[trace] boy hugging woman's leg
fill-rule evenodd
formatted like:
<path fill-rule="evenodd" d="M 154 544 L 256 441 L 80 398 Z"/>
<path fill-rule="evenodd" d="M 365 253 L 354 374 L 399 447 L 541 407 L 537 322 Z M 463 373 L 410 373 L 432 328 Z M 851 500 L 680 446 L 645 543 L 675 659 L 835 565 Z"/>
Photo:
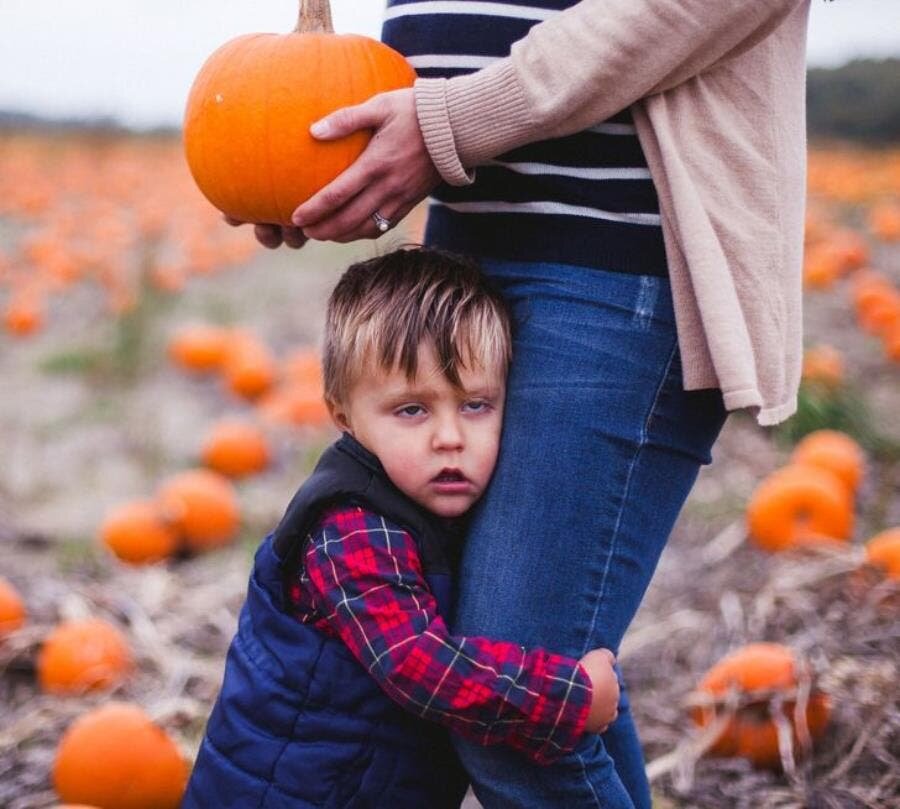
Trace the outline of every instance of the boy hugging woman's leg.
<path fill-rule="evenodd" d="M 329 300 L 323 358 L 326 401 L 342 437 L 324 452 L 314 472 L 298 490 L 279 524 L 258 548 L 237 633 L 229 649 L 221 692 L 210 717 L 183 806 L 192 807 L 458 807 L 468 783 L 449 742 L 449 731 L 485 745 L 505 744 L 536 763 L 547 763 L 572 750 L 585 732 L 600 733 L 616 716 L 618 689 L 611 652 L 595 649 L 579 661 L 538 648 L 528 649 L 499 639 L 453 635 L 448 628 L 455 560 L 459 557 L 465 516 L 487 487 L 497 458 L 510 353 L 510 325 L 504 302 L 472 262 L 442 252 L 420 249 L 395 252 L 349 267 Z"/>

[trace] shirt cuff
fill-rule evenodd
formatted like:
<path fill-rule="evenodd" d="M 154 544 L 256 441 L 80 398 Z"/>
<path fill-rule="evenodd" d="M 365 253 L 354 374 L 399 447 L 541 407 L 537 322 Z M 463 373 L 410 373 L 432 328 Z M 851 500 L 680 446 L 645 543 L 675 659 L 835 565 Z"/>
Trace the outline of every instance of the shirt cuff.
<path fill-rule="evenodd" d="M 593 692 L 592 682 L 586 671 L 579 662 L 572 667 L 570 658 L 554 655 L 552 668 L 557 669 L 548 673 L 553 674 L 554 686 L 550 695 L 550 704 L 564 705 L 543 745 L 531 757 L 537 764 L 549 764 L 573 750 L 581 739 L 589 716 Z"/>

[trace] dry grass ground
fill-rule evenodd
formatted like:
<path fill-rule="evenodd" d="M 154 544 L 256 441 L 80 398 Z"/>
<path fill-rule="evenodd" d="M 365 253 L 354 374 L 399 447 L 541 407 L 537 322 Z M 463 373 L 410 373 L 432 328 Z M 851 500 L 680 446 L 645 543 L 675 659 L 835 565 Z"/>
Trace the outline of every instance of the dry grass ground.
<path fill-rule="evenodd" d="M 107 617 L 125 628 L 136 652 L 137 669 L 112 695 L 138 701 L 174 735 L 187 756 L 193 756 L 219 683 L 225 650 L 234 628 L 255 543 L 275 520 L 331 432 L 277 432 L 277 459 L 271 470 L 239 486 L 244 522 L 240 539 L 229 550 L 141 569 L 122 566 L 96 546 L 96 528 L 108 506 L 151 494 L 162 476 L 196 463 L 199 438 L 214 418 L 248 409 L 211 382 L 184 377 L 164 359 L 165 339 L 178 324 L 197 319 L 251 326 L 280 354 L 296 344 L 315 344 L 321 325 L 324 299 L 343 265 L 372 248 L 313 245 L 300 252 L 260 253 L 249 265 L 212 278 L 195 278 L 179 297 L 149 296 L 128 325 L 109 319 L 88 287 L 54 303 L 45 332 L 22 342 L 4 338 L 0 359 L 0 570 L 25 594 L 29 624 L 0 645 L 0 806 L 17 809 L 53 806 L 56 800 L 48 779 L 53 752 L 61 732 L 79 712 L 110 699 L 110 693 L 73 698 L 46 697 L 35 687 L 34 657 L 44 634 L 61 618 L 93 614 Z M 860 499 L 860 522 L 853 545 L 839 552 L 769 557 L 746 543 L 743 526 L 744 504 L 759 479 L 784 461 L 788 448 L 740 414 L 729 421 L 686 506 L 621 653 L 659 807 L 895 807 L 900 805 L 899 587 L 856 572 L 862 541 L 879 528 L 900 524 L 900 463 L 888 452 L 872 462 Z M 754 639 L 783 642 L 804 653 L 835 706 L 832 726 L 812 757 L 785 749 L 785 773 L 756 771 L 740 761 L 697 758 L 698 739 L 686 717 L 685 702 L 700 674 L 729 649 Z M 807 296 L 808 342 L 827 341 L 847 353 L 850 382 L 864 393 L 873 426 L 896 442 L 900 440 L 900 368 L 883 360 L 878 345 L 855 327 L 844 287 Z M 900 282 L 900 249 L 879 248 L 872 262 Z M 0 218 L 0 245 L 16 236 L 16 223 Z"/>

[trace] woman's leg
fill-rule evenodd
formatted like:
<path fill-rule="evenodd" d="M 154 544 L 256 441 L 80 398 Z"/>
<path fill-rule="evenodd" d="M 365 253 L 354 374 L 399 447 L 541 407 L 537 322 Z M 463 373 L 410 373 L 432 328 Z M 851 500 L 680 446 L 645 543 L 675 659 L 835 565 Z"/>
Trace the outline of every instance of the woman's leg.
<path fill-rule="evenodd" d="M 683 392 L 669 284 L 665 279 L 566 266 L 485 261 L 485 269 L 499 282 L 513 308 L 516 330 L 500 459 L 488 491 L 475 513 L 463 560 L 454 630 L 462 634 L 494 636 L 579 657 L 599 645 L 616 651 L 647 587 L 673 523 L 725 419 L 719 391 Z M 648 808 L 650 803 L 640 746 L 625 699 L 620 718 L 603 737 L 586 734 L 576 751 L 547 767 L 532 766 L 516 752 L 499 747 L 485 748 L 457 739 L 457 747 L 479 800 L 487 807 Z"/>

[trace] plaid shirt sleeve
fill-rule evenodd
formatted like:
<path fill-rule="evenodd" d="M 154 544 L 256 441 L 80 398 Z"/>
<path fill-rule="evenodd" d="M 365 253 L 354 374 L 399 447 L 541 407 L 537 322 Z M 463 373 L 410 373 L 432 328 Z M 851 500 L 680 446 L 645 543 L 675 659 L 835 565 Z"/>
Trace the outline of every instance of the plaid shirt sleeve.
<path fill-rule="evenodd" d="M 450 634 L 425 579 L 416 545 L 409 533 L 368 510 L 352 507 L 332 510 L 324 516 L 306 550 L 302 585 L 308 589 L 321 620 L 334 630 L 384 691 L 405 709 L 421 717 L 435 721 L 483 745 L 502 743 L 520 751 L 536 763 L 547 764 L 574 748 L 585 729 L 592 695 L 592 681 L 577 660 L 538 649 L 529 650 L 510 642 Z"/>

